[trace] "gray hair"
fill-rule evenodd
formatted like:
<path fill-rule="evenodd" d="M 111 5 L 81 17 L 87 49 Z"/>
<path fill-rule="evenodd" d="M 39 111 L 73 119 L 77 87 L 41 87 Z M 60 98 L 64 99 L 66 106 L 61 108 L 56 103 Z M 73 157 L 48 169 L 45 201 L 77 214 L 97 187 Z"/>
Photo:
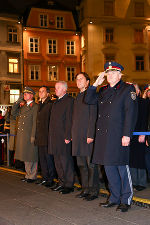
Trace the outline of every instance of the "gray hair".
<path fill-rule="evenodd" d="M 59 83 L 63 85 L 66 89 L 67 92 L 68 87 L 67 82 L 63 81 L 59 80 L 61 81 L 57 81 L 56 84 Z"/>

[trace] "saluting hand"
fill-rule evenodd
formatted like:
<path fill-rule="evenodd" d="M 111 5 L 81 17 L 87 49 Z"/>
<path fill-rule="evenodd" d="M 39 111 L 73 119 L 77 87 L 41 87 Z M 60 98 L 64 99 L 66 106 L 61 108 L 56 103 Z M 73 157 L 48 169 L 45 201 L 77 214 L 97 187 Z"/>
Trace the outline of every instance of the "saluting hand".
<path fill-rule="evenodd" d="M 144 143 L 145 141 L 145 135 L 140 135 L 138 139 L 138 140 L 140 143 Z"/>
<path fill-rule="evenodd" d="M 65 143 L 68 144 L 70 143 L 70 140 L 65 139 Z"/>
<path fill-rule="evenodd" d="M 89 144 L 93 142 L 95 140 L 91 138 L 87 138 L 87 144 Z"/>
<path fill-rule="evenodd" d="M 104 76 L 105 76 L 105 72 L 100 72 L 98 75 L 98 77 L 94 83 L 93 86 L 97 87 L 98 86 L 102 84 L 105 79 Z"/>
<path fill-rule="evenodd" d="M 130 137 L 126 136 L 123 136 L 122 139 L 122 146 L 129 146 L 130 142 Z"/>

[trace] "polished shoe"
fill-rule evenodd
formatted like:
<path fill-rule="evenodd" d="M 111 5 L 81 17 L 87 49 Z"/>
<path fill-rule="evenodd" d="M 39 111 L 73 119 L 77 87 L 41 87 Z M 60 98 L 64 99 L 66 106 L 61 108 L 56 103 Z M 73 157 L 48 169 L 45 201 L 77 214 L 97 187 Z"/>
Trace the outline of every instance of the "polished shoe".
<path fill-rule="evenodd" d="M 99 206 L 107 208 L 113 207 L 113 206 L 117 205 L 117 203 L 113 203 L 113 202 L 106 201 L 105 203 L 100 203 Z"/>
<path fill-rule="evenodd" d="M 130 207 L 131 209 L 131 205 L 125 204 L 120 204 L 116 209 L 116 211 L 127 212 Z"/>
<path fill-rule="evenodd" d="M 54 191 L 60 191 L 64 189 L 64 187 L 60 185 L 56 186 L 58 187 L 51 189 Z"/>
<path fill-rule="evenodd" d="M 25 178 L 21 178 L 22 183 L 23 182 L 27 182 L 27 179 Z"/>
<path fill-rule="evenodd" d="M 34 179 L 26 179 L 27 184 L 28 183 L 33 183 L 37 181 Z"/>
<path fill-rule="evenodd" d="M 42 185 L 44 185 L 46 182 L 46 180 L 37 180 L 39 181 L 35 182 L 35 184 Z"/>
<path fill-rule="evenodd" d="M 89 194 L 83 191 L 81 193 L 76 195 L 76 198 L 84 198 L 88 196 Z"/>
<path fill-rule="evenodd" d="M 49 188 L 52 190 L 59 186 L 59 184 L 58 183 L 54 183 L 54 185 Z"/>
<path fill-rule="evenodd" d="M 59 193 L 64 194 L 68 194 L 74 191 L 74 188 L 65 187 L 65 188 L 59 191 Z"/>
<path fill-rule="evenodd" d="M 52 181 L 50 182 L 51 181 L 47 181 L 43 184 L 44 186 L 49 188 L 54 187 L 55 183 L 55 182 Z"/>
<path fill-rule="evenodd" d="M 88 195 L 88 196 L 84 198 L 84 200 L 91 201 L 99 197 L 95 195 Z"/>
<path fill-rule="evenodd" d="M 142 191 L 142 190 L 146 189 L 146 187 L 138 185 L 137 187 L 136 185 L 136 190 L 138 191 Z"/>

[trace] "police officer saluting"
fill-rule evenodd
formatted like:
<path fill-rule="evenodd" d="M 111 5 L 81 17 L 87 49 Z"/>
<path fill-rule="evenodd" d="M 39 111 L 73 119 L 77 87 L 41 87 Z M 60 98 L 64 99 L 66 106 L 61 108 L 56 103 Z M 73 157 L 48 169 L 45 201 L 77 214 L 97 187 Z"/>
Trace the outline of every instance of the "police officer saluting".
<path fill-rule="evenodd" d="M 129 148 L 130 142 L 135 125 L 137 116 L 137 103 L 135 89 L 133 85 L 126 83 L 121 80 L 122 74 L 123 66 L 115 62 L 107 62 L 104 66 L 105 72 L 102 72 L 92 86 L 88 88 L 86 97 L 85 98 L 86 103 L 91 104 L 98 104 L 98 117 L 97 121 L 96 130 L 95 144 L 93 158 L 93 163 L 97 164 L 104 165 L 105 171 L 108 179 L 110 192 L 110 196 L 108 200 L 104 203 L 100 203 L 100 206 L 108 208 L 117 205 L 116 211 L 126 212 L 130 208 L 133 195 L 132 183 L 129 168 Z M 96 87 L 102 84 L 105 78 L 104 79 L 105 74 L 107 77 L 108 85 L 101 87 L 98 94 L 96 91 Z"/>

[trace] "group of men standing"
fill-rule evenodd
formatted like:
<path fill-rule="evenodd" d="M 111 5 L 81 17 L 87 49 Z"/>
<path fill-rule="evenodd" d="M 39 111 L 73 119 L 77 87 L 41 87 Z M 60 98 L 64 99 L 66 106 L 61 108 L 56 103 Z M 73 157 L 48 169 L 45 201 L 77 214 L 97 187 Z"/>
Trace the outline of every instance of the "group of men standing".
<path fill-rule="evenodd" d="M 137 116 L 137 105 L 135 89 L 133 85 L 125 83 L 121 80 L 123 67 L 119 64 L 115 62 L 109 62 L 104 65 L 105 72 L 101 73 L 93 85 L 89 87 L 90 81 L 89 75 L 83 72 L 76 75 L 76 85 L 80 91 L 75 100 L 67 94 L 67 83 L 63 81 L 56 82 L 55 87 L 55 91 L 57 99 L 53 104 L 50 100 L 48 87 L 42 86 L 39 90 L 39 96 L 40 100 L 38 105 L 33 101 L 34 91 L 29 87 L 24 88 L 23 96 L 13 105 L 12 114 L 18 117 L 18 125 L 16 151 L 15 157 L 20 160 L 25 162 L 26 177 L 22 180 L 29 183 L 35 182 L 37 173 L 37 158 L 39 150 L 39 155 L 43 180 L 40 182 L 54 191 L 58 191 L 63 194 L 67 194 L 74 191 L 74 177 L 75 173 L 73 156 L 76 157 L 77 165 L 80 171 L 82 189 L 81 193 L 76 195 L 77 198 L 83 198 L 88 201 L 93 200 L 98 197 L 99 191 L 99 180 L 98 165 L 104 165 L 109 184 L 110 196 L 108 201 L 99 205 L 107 208 L 117 205 L 117 209 L 123 212 L 127 211 L 130 207 L 133 195 L 132 184 L 129 168 L 129 147 Z M 107 77 L 108 85 L 104 86 L 97 93 L 95 88 L 103 83 L 105 74 Z M 53 179 L 56 177 L 56 171 L 58 178 L 58 183 L 54 183 Z M 26 103 L 21 105 L 22 100 Z"/>

